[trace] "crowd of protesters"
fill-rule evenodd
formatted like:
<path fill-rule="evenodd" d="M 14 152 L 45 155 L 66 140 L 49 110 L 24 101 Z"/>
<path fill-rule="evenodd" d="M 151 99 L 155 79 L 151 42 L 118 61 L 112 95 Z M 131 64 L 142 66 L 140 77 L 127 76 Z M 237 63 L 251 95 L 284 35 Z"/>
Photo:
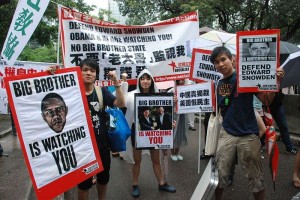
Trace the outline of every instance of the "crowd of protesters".
<path fill-rule="evenodd" d="M 262 164 L 260 151 L 263 149 L 264 143 L 262 138 L 264 134 L 265 129 L 261 129 L 258 118 L 261 118 L 264 106 L 268 106 L 276 122 L 287 153 L 297 154 L 294 167 L 293 182 L 296 187 L 300 187 L 300 180 L 299 176 L 300 166 L 300 154 L 291 142 L 283 107 L 283 100 L 281 92 L 237 93 L 237 75 L 235 69 L 234 57 L 227 48 L 221 46 L 213 49 L 210 60 L 216 68 L 223 76 L 216 84 L 218 101 L 217 103 L 220 109 L 223 120 L 216 157 L 219 179 L 219 183 L 215 192 L 216 199 L 221 199 L 224 189 L 231 183 L 234 172 L 233 166 L 237 163 L 242 166 L 243 171 L 249 181 L 248 187 L 253 193 L 255 199 L 265 199 L 265 184 L 263 178 Z M 183 145 L 187 144 L 187 132 L 197 130 L 194 126 L 195 118 L 195 114 L 185 115 L 178 115 L 170 116 L 170 113 L 166 113 L 163 107 L 157 108 L 156 125 L 151 120 L 149 108 L 143 110 L 145 120 L 143 125 L 141 118 L 139 126 L 143 130 L 162 130 L 174 128 L 174 148 L 168 154 L 168 150 L 159 151 L 161 150 L 150 149 L 150 153 L 154 174 L 156 176 L 158 184 L 158 190 L 172 193 L 176 193 L 176 188 L 167 182 L 168 158 L 161 159 L 160 154 L 170 156 L 169 158 L 174 161 L 179 161 L 183 160 L 183 156 L 179 154 L 179 150 Z M 121 90 L 118 75 L 114 72 L 109 72 L 108 75 L 114 84 L 115 90 L 115 96 L 105 87 L 101 87 L 105 105 L 114 106 L 125 108 L 126 112 L 125 116 L 132 132 L 131 136 L 128 140 L 130 145 L 127 145 L 127 151 L 115 154 L 116 157 L 120 155 L 129 158 L 129 163 L 132 164 L 132 196 L 136 198 L 141 195 L 139 184 L 139 177 L 141 169 L 142 155 L 142 150 L 135 148 L 135 137 L 134 110 L 135 106 L 134 99 L 134 94 L 139 93 L 144 93 L 155 95 L 159 91 L 150 72 L 146 69 L 139 74 L 136 89 L 128 93 Z M 104 127 L 104 115 L 102 110 L 93 110 L 89 107 L 92 115 L 98 115 L 100 122 L 93 122 L 94 131 L 96 134 L 98 148 L 102 161 L 104 167 L 104 171 L 86 180 L 78 185 L 78 199 L 88 199 L 89 190 L 96 182 L 98 194 L 98 199 L 105 199 L 107 187 L 110 177 L 110 165 L 111 161 L 110 157 L 111 153 L 109 147 L 107 133 Z M 86 96 L 88 102 L 98 101 L 94 84 L 98 71 L 98 64 L 92 59 L 88 58 L 83 60 L 80 65 Z M 284 76 L 284 72 L 281 68 L 277 68 L 276 74 L 279 80 Z M 177 80 L 174 89 L 169 91 L 174 93 L 177 85 L 185 85 L 185 80 Z M 205 119 L 205 133 L 207 130 L 207 125 L 210 113 L 207 113 Z M 56 67 L 50 67 L 49 72 L 53 74 L 56 70 Z M 17 135 L 15 127 L 12 119 L 13 135 Z M 258 54 L 260 50 L 257 46 L 253 53 Z M 209 158 L 203 152 L 201 159 Z M 0 144 L 0 157 L 4 154 Z M 176 98 L 174 98 L 174 103 L 177 103 Z M 175 118 L 175 123 L 170 120 Z M 226 87 L 226 93 L 223 92 Z"/>

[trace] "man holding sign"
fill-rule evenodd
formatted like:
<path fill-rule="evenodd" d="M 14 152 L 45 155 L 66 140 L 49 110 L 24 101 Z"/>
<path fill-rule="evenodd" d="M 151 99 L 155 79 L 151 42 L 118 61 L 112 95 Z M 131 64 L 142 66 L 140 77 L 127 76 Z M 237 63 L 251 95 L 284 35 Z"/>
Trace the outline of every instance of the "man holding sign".
<path fill-rule="evenodd" d="M 231 168 L 237 156 L 244 171 L 249 180 L 249 187 L 253 193 L 256 200 L 265 198 L 265 189 L 263 177 L 262 166 L 259 149 L 260 145 L 260 141 L 258 135 L 259 132 L 257 123 L 253 108 L 253 95 L 255 95 L 264 103 L 267 101 L 271 102 L 274 97 L 274 92 L 246 93 L 237 93 L 237 79 L 236 73 L 233 67 L 233 61 L 231 52 L 226 47 L 216 47 L 211 54 L 211 61 L 219 72 L 223 74 L 223 78 L 216 84 L 218 104 L 223 118 L 222 128 L 220 134 L 216 156 L 219 176 L 219 183 L 216 189 L 215 194 L 217 200 L 221 199 L 224 188 L 228 185 L 228 178 L 230 174 Z M 284 74 L 282 69 L 278 68 L 276 74 L 278 78 L 282 78 Z"/>
<path fill-rule="evenodd" d="M 110 151 L 108 137 L 108 131 L 105 124 L 106 120 L 105 113 L 103 105 L 111 107 L 115 106 L 118 107 L 124 107 L 125 105 L 124 97 L 115 71 L 109 71 L 108 76 L 113 83 L 116 89 L 116 96 L 112 95 L 108 90 L 107 87 L 102 87 L 98 90 L 94 84 L 94 83 L 99 72 L 99 67 L 96 61 L 90 58 L 88 58 L 83 60 L 80 64 L 82 75 L 86 96 L 94 130 L 94 133 L 97 140 L 97 144 L 104 170 L 96 175 L 97 180 L 92 177 L 86 180 L 78 185 L 78 200 L 88 200 L 89 190 L 92 186 L 95 181 L 97 181 L 98 200 L 104 200 L 106 195 L 107 185 L 109 181 L 109 175 L 111 159 L 110 158 Z M 48 70 L 52 73 L 55 73 L 55 68 L 52 67 Z"/>
<path fill-rule="evenodd" d="M 105 127 L 105 113 L 103 105 L 111 106 L 124 107 L 125 105 L 124 97 L 120 87 L 120 83 L 118 81 L 117 76 L 115 71 L 109 71 L 108 76 L 113 83 L 116 89 L 116 97 L 111 94 L 106 87 L 100 88 L 102 92 L 103 104 L 101 107 L 100 102 L 100 98 L 97 94 L 94 83 L 99 72 L 98 70 L 99 68 L 97 62 L 92 59 L 88 58 L 80 63 L 85 90 L 94 129 L 94 132 L 96 136 L 98 147 L 103 165 L 104 169 L 101 173 L 97 174 L 97 183 L 98 199 L 105 199 L 107 187 L 107 183 L 109 182 L 109 178 L 110 162 L 111 162 L 109 145 L 107 129 Z M 89 190 L 92 186 L 92 177 L 83 182 L 78 185 L 78 199 L 87 200 L 88 198 Z"/>

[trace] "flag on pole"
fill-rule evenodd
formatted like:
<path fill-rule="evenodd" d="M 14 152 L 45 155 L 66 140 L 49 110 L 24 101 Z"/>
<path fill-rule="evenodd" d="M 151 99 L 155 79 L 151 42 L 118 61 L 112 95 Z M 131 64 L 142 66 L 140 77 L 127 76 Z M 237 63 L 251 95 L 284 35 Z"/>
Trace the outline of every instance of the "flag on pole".
<path fill-rule="evenodd" d="M 50 0 L 19 0 L 14 16 L 12 21 L 2 50 L 1 55 L 8 65 L 12 66 L 20 54 L 30 38 L 40 21 L 48 5 Z"/>

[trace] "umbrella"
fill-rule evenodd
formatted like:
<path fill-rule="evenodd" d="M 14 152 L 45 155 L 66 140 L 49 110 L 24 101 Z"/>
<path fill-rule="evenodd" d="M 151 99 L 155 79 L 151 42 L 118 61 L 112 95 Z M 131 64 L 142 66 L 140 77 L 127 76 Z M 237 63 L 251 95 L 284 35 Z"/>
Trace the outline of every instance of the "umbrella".
<path fill-rule="evenodd" d="M 297 46 L 291 43 L 284 41 L 280 41 L 280 54 L 289 54 L 294 53 L 298 51 L 300 51 L 300 48 Z"/>
<path fill-rule="evenodd" d="M 271 174 L 274 187 L 274 191 L 275 189 L 275 180 L 278 172 L 279 154 L 278 144 L 276 142 L 276 132 L 274 127 L 272 126 L 267 126 L 266 135 L 266 141 L 267 151 L 269 158 L 269 166 Z"/>
<path fill-rule="evenodd" d="M 199 48 L 207 50 L 212 50 L 216 47 L 218 46 L 222 46 L 222 45 L 226 47 L 230 50 L 232 54 L 236 54 L 236 34 L 234 34 L 223 32 L 212 30 L 198 37 L 191 41 L 191 48 Z"/>
<path fill-rule="evenodd" d="M 281 84 L 281 88 L 283 88 L 300 84 L 300 80 L 299 76 L 300 72 L 300 51 L 298 51 L 298 52 L 290 54 L 286 60 L 281 66 L 284 69 L 285 75 L 282 80 Z"/>
<path fill-rule="evenodd" d="M 166 89 L 174 87 L 174 81 L 164 81 L 162 82 L 156 82 L 156 85 L 158 89 Z"/>
<path fill-rule="evenodd" d="M 286 59 L 287 61 L 288 56 L 293 53 L 300 51 L 300 48 L 297 46 L 291 43 L 283 41 L 280 41 L 280 64 L 283 64 Z"/>

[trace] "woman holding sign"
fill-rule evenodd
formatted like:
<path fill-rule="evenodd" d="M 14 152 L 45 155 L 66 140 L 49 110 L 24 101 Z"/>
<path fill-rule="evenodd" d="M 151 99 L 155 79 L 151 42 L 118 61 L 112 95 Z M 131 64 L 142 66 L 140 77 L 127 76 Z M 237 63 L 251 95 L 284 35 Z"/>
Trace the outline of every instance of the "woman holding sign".
<path fill-rule="evenodd" d="M 135 141 L 135 135 L 134 116 L 134 110 L 135 106 L 134 103 L 134 93 L 159 93 L 158 89 L 155 84 L 153 77 L 147 69 L 145 69 L 139 74 L 137 82 L 137 89 L 129 93 L 128 94 L 126 105 L 127 109 L 126 116 L 125 116 L 130 127 L 132 127 L 132 133 L 131 138 L 133 150 L 133 154 L 134 162 L 132 171 L 133 175 L 133 179 L 132 186 L 133 186 L 132 197 L 136 197 L 140 196 L 140 191 L 138 185 L 138 178 L 140 173 L 140 169 L 142 157 L 142 150 L 139 150 L 134 147 Z M 153 168 L 154 173 L 158 181 L 158 188 L 159 190 L 173 193 L 176 192 L 176 187 L 170 186 L 165 182 L 164 182 L 160 163 L 159 150 L 157 149 L 151 149 L 150 151 Z"/>

